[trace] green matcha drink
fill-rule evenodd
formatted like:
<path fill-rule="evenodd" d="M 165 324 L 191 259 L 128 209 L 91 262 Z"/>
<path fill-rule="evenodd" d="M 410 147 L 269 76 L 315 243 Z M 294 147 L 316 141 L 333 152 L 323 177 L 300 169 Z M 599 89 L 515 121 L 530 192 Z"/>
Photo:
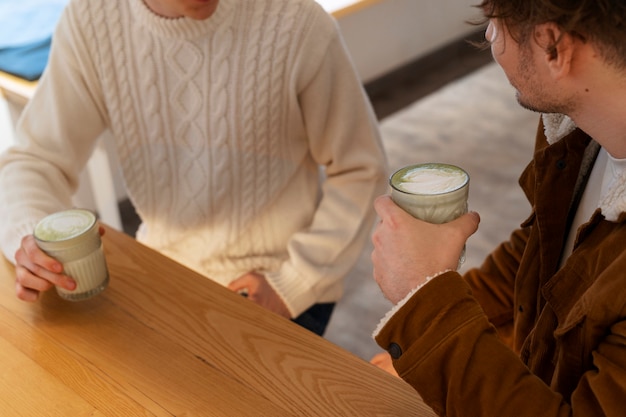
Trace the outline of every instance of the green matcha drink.
<path fill-rule="evenodd" d="M 106 288 L 109 278 L 96 218 L 95 214 L 87 210 L 79 209 L 73 209 L 55 213 L 44 218 L 36 226 L 33 234 L 39 247 L 49 255 L 62 263 L 64 267 L 64 273 L 73 278 L 77 284 L 75 291 L 70 291 L 57 287 L 57 292 L 62 298 L 73 301 L 83 300 L 98 294 Z"/>
<path fill-rule="evenodd" d="M 468 211 L 469 176 L 466 171 L 454 165 L 439 163 L 425 163 L 405 167 L 395 172 L 390 178 L 391 192 L 391 197 L 394 202 L 414 217 L 432 223 L 439 224 L 451 221 Z M 459 267 L 465 260 L 464 250 L 460 260 Z"/>
<path fill-rule="evenodd" d="M 391 196 L 394 202 L 415 217 L 429 222 L 438 224 L 448 222 L 467 212 L 467 203 L 469 184 L 469 175 L 462 169 L 453 165 L 438 163 L 428 163 L 408 166 L 399 170 L 391 176 L 390 184 L 392 188 Z"/>

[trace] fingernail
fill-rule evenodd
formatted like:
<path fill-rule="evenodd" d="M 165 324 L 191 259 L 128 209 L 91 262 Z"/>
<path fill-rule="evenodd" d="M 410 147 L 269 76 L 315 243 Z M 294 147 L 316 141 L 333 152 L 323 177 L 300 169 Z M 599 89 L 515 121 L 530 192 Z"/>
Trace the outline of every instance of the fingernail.
<path fill-rule="evenodd" d="M 77 284 L 72 278 L 68 277 L 66 279 L 66 289 L 72 291 L 76 289 L 77 285 Z"/>

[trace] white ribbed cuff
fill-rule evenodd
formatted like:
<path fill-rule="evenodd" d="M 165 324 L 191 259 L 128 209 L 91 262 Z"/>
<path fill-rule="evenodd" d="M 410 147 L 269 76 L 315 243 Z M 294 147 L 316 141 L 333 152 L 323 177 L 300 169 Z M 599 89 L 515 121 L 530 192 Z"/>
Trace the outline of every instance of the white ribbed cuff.
<path fill-rule="evenodd" d="M 427 277 L 425 281 L 417 287 L 412 290 L 389 311 L 386 314 L 380 321 L 372 335 L 375 338 L 379 334 L 382 329 L 396 312 L 400 310 L 408 301 L 411 297 L 415 294 L 425 285 L 431 280 L 445 273 L 452 271 L 452 269 L 448 269 L 434 275 Z"/>

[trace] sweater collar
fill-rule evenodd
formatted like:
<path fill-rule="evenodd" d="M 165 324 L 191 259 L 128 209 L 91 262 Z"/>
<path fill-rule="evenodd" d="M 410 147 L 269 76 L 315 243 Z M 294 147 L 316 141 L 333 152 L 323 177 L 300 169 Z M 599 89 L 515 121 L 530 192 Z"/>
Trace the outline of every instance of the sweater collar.
<path fill-rule="evenodd" d="M 203 36 L 215 30 L 221 25 L 228 21 L 227 17 L 233 12 L 233 6 L 234 0 L 221 0 L 215 12 L 210 18 L 203 20 L 196 20 L 184 17 L 175 19 L 162 17 L 156 14 L 146 6 L 143 0 L 130 0 L 131 6 L 131 11 L 134 17 L 140 25 L 149 31 L 161 37 L 183 39 L 194 39 Z"/>
<path fill-rule="evenodd" d="M 614 164 L 615 169 L 612 174 L 608 188 L 605 193 L 601 196 L 599 203 L 599 207 L 607 221 L 617 222 L 621 213 L 626 213 L 626 169 L 624 169 L 624 164 Z M 553 144 L 559 141 L 573 132 L 577 127 L 573 121 L 568 116 L 561 114 L 543 114 L 542 118 L 544 126 L 544 132 L 549 144 Z"/>

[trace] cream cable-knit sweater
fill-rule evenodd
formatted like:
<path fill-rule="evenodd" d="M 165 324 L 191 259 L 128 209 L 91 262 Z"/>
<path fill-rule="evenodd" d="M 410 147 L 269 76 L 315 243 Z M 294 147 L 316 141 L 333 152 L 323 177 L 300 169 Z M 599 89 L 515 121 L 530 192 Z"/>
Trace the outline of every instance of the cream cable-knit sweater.
<path fill-rule="evenodd" d="M 295 317 L 316 302 L 336 301 L 342 293 L 341 280 L 356 261 L 369 235 L 374 217 L 371 201 L 385 190 L 386 166 L 375 118 L 333 20 L 312 0 L 223 0 L 210 20 L 166 19 L 156 16 L 139 0 L 71 0 L 54 34 L 49 64 L 18 125 L 18 135 L 25 145 L 9 150 L 0 160 L 0 235 L 3 252 L 11 261 L 22 236 L 31 233 L 35 222 L 44 215 L 68 207 L 80 173 L 100 133 L 109 127 L 113 134 L 127 190 L 143 222 L 137 239 L 224 285 L 250 270 L 263 271 Z M 318 165 L 323 165 L 326 179 L 320 189 Z"/>

